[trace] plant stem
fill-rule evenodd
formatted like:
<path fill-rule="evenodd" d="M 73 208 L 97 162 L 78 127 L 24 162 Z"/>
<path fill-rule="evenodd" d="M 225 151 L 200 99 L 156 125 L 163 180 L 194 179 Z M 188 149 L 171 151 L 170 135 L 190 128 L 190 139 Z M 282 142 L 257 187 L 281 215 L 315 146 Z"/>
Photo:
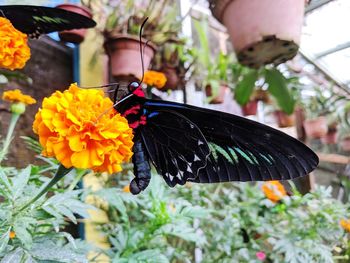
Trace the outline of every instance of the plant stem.
<path fill-rule="evenodd" d="M 61 163 L 60 165 L 56 172 L 54 176 L 47 184 L 43 186 L 39 193 L 31 200 L 29 202 L 19 209 L 17 213 L 22 211 L 28 207 L 30 205 L 36 201 L 43 195 L 48 192 L 49 189 L 53 186 L 61 179 L 73 169 L 74 168 L 65 168 Z"/>
<path fill-rule="evenodd" d="M 12 113 L 12 114 L 6 137 L 3 143 L 3 148 L 0 152 L 0 163 L 2 162 L 7 153 L 11 142 L 14 129 L 18 120 L 20 116 L 20 114 Z"/>
<path fill-rule="evenodd" d="M 78 170 L 77 173 L 77 175 L 72 182 L 68 188 L 68 191 L 74 190 L 74 189 L 78 183 L 79 183 L 82 178 L 86 173 L 86 171 L 84 170 Z"/>

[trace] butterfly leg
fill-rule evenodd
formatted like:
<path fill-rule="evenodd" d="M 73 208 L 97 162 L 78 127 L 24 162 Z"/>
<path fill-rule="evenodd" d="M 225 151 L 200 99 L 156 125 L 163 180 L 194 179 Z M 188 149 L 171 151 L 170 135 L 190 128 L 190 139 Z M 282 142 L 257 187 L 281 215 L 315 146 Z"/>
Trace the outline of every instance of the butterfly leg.
<path fill-rule="evenodd" d="M 135 195 L 146 189 L 150 181 L 151 177 L 150 167 L 147 155 L 146 154 L 140 137 L 139 137 L 135 139 L 134 144 L 133 150 L 134 154 L 132 158 L 132 159 L 134 166 L 134 173 L 135 177 L 130 183 L 130 189 L 131 193 Z"/>

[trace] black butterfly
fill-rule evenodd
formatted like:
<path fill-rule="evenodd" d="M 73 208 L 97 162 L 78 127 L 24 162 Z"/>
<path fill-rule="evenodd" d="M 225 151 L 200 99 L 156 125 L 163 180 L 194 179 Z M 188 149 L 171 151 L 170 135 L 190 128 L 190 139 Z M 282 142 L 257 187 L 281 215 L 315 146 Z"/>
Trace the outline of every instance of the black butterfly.
<path fill-rule="evenodd" d="M 315 169 L 318 164 L 318 157 L 312 150 L 296 139 L 266 125 L 241 117 L 221 112 L 173 102 L 146 99 L 139 83 L 133 81 L 128 87 L 127 94 L 123 96 L 117 101 L 118 86 L 114 92 L 115 109 L 128 119 L 129 124 L 134 130 L 134 137 L 133 160 L 135 177 L 130 184 L 130 189 L 133 194 L 137 194 L 148 186 L 151 177 L 149 160 L 153 163 L 158 173 L 162 175 L 168 185 L 172 187 L 178 184 L 182 185 L 187 182 L 210 183 L 233 181 L 250 181 L 283 180 L 291 179 L 303 176 Z"/>
<path fill-rule="evenodd" d="M 90 28 L 96 25 L 95 21 L 89 18 L 76 13 L 58 8 L 54 8 L 39 6 L 17 5 L 9 5 L 5 6 L 0 6 L 0 16 L 9 19 L 15 28 L 33 38 L 37 38 L 40 34 L 45 34 L 57 31 L 85 28 Z"/>

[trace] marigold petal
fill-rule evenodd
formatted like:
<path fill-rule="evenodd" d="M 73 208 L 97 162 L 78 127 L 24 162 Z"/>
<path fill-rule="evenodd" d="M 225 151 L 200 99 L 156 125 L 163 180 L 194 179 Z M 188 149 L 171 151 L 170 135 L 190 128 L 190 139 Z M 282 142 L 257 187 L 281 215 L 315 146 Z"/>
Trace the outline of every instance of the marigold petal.
<path fill-rule="evenodd" d="M 95 171 L 101 172 L 105 171 L 112 173 L 121 171 L 121 163 L 129 161 L 132 156 L 133 138 L 133 130 L 130 128 L 126 119 L 112 109 L 113 103 L 109 98 L 105 98 L 103 92 L 99 90 L 87 89 L 79 89 L 76 84 L 72 84 L 69 89 L 63 92 L 55 92 L 50 97 L 43 100 L 42 108 L 36 115 L 33 125 L 33 131 L 39 135 L 39 140 L 44 148 L 44 154 L 51 156 L 55 156 L 65 167 L 89 168 Z"/>
<path fill-rule="evenodd" d="M 13 26 L 9 20 L 3 17 L 0 17 L 0 37 L 1 41 L 0 48 L 0 67 L 12 70 L 17 69 L 23 68 L 25 64 L 30 57 L 30 49 L 27 43 L 27 35 L 19 31 Z"/>

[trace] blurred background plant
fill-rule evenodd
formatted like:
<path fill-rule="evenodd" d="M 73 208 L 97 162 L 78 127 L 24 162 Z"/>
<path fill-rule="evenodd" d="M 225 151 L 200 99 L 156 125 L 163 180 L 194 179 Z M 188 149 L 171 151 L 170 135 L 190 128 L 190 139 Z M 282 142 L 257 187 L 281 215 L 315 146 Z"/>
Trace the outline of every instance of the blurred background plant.
<path fill-rule="evenodd" d="M 201 185 L 188 183 L 184 186 L 171 189 L 167 187 L 158 175 L 153 174 L 150 187 L 145 193 L 135 197 L 129 192 L 128 183 L 132 174 L 131 167 L 126 167 L 124 174 L 120 174 L 105 181 L 102 189 L 94 193 L 97 198 L 102 200 L 99 208 L 107 212 L 109 223 L 95 225 L 107 238 L 112 247 L 105 252 L 113 262 L 254 262 L 284 262 L 288 263 L 305 262 L 346 262 L 349 258 L 348 246 L 349 230 L 341 227 L 340 222 L 350 216 L 349 206 L 334 199 L 331 195 L 331 188 L 319 187 L 305 195 L 301 195 L 292 184 L 288 185 L 287 192 L 281 184 L 269 183 L 254 185 L 246 183 L 235 184 Z"/>
<path fill-rule="evenodd" d="M 148 16 L 148 20 L 143 31 L 143 35 L 146 39 L 152 41 L 155 45 L 160 45 L 176 36 L 181 26 L 181 23 L 183 18 L 179 17 L 179 6 L 175 3 L 169 0 L 163 0 L 159 1 L 151 0 L 134 1 L 136 0 L 118 1 L 92 0 L 82 0 L 82 4 L 92 10 L 95 16 L 94 17 L 98 24 L 97 29 L 106 37 L 117 34 L 139 35 L 141 25 Z"/>
<path fill-rule="evenodd" d="M 113 262 L 193 262 L 194 258 L 193 253 L 196 247 L 200 247 L 206 243 L 206 239 L 200 232 L 199 228 L 194 225 L 200 220 L 209 220 L 210 215 L 210 211 L 202 206 L 190 204 L 192 203 L 178 195 L 178 191 L 172 191 L 167 187 L 159 176 L 154 173 L 149 187 L 144 193 L 138 196 L 133 196 L 130 192 L 128 186 L 128 179 L 132 174 L 131 170 L 126 169 L 124 176 L 118 175 L 108 179 L 102 189 L 96 192 L 95 195 L 103 200 L 102 205 L 100 208 L 107 212 L 109 222 L 106 224 L 98 225 L 97 227 L 103 235 L 107 237 L 111 245 L 111 249 L 105 252 Z M 115 186 L 125 185 L 123 189 Z"/>

